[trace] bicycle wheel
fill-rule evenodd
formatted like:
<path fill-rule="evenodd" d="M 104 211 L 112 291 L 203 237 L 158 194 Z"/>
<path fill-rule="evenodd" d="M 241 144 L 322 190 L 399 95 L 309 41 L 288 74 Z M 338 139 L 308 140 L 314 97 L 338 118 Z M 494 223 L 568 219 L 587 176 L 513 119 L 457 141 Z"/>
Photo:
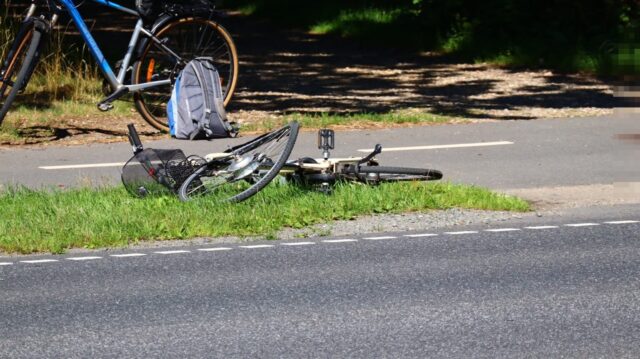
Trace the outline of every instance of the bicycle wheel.
<path fill-rule="evenodd" d="M 178 192 L 180 199 L 186 201 L 205 196 L 211 196 L 221 201 L 240 202 L 254 195 L 273 180 L 285 164 L 295 144 L 299 128 L 295 121 L 286 126 L 261 136 L 247 143 L 233 148 L 229 150 L 229 160 L 224 162 L 215 161 L 201 167 L 185 180 Z"/>
<path fill-rule="evenodd" d="M 224 95 L 224 106 L 228 104 L 235 90 L 238 74 L 238 57 L 236 48 L 230 35 L 220 24 L 209 19 L 189 17 L 175 20 L 161 27 L 154 35 L 186 62 L 197 57 L 206 57 L 211 59 L 219 73 Z M 169 78 L 181 69 L 176 58 L 165 52 L 151 40 L 145 47 L 140 58 L 133 67 L 133 83 L 137 84 Z M 136 93 L 134 97 L 137 110 L 150 125 L 162 131 L 168 131 L 168 123 L 166 111 L 166 106 L 171 94 L 172 89 L 169 85 L 152 88 Z"/>
<path fill-rule="evenodd" d="M 17 95 L 25 89 L 29 79 L 35 68 L 40 50 L 41 32 L 36 30 L 34 23 L 29 23 L 19 31 L 12 47 L 8 54 L 7 58 L 3 61 L 0 71 L 0 103 L 2 103 L 0 110 L 0 125 L 1 125 Z"/>
<path fill-rule="evenodd" d="M 432 169 L 411 168 L 399 167 L 371 166 L 361 166 L 356 174 L 355 167 L 349 167 L 344 171 L 343 175 L 349 179 L 372 184 L 383 182 L 414 181 L 423 181 L 438 180 L 442 178 L 443 176 L 442 172 Z"/>

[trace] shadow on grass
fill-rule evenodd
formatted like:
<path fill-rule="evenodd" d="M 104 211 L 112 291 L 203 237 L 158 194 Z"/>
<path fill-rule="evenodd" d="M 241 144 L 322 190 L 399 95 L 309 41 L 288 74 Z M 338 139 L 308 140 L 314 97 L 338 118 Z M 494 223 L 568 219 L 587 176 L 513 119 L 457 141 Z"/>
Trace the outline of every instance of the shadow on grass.
<path fill-rule="evenodd" d="M 239 50 L 241 63 L 239 87 L 230 110 L 262 111 L 280 113 L 298 112 L 303 113 L 325 112 L 336 113 L 384 113 L 406 108 L 424 108 L 434 113 L 478 119 L 533 119 L 544 116 L 545 110 L 565 109 L 569 110 L 596 109 L 607 110 L 617 106 L 617 101 L 601 81 L 586 76 L 553 73 L 545 70 L 503 69 L 481 64 L 458 64 L 454 59 L 430 54 L 415 54 L 382 48 L 330 36 L 317 36 L 300 31 L 276 29 L 266 22 L 247 17 L 232 16 L 225 19 L 225 24 L 234 36 Z"/>
<path fill-rule="evenodd" d="M 237 92 L 229 108 L 230 112 L 245 111 L 272 114 L 300 113 L 307 114 L 327 113 L 339 114 L 387 113 L 408 108 L 417 108 L 436 114 L 476 119 L 527 120 L 544 117 L 558 108 L 577 111 L 607 110 L 617 106 L 616 99 L 601 82 L 588 77 L 540 70 L 534 71 L 496 68 L 485 64 L 459 64 L 452 58 L 430 54 L 409 53 L 331 36 L 312 35 L 303 31 L 279 29 L 264 21 L 240 15 L 232 15 L 219 18 L 235 39 L 240 57 L 240 75 Z M 97 40 L 112 63 L 124 52 L 129 35 L 125 30 L 133 27 L 133 18 L 124 18 L 118 23 L 89 20 Z M 123 136 L 121 129 L 79 121 L 66 121 L 67 134 L 59 128 L 49 128 L 58 140 L 91 132 L 101 135 Z M 57 91 L 21 97 L 16 104 L 35 109 L 48 109 L 53 101 L 66 98 L 72 89 L 64 87 Z M 66 41 L 79 41 L 78 36 L 70 32 Z M 38 133 L 38 128 L 25 129 L 25 136 L 31 131 Z"/>

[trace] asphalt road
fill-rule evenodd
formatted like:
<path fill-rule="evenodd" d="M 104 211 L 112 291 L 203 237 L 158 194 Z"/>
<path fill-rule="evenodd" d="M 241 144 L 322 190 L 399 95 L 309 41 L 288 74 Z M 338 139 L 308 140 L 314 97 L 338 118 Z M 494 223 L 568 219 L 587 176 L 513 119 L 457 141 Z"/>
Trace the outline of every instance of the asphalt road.
<path fill-rule="evenodd" d="M 640 205 L 568 209 L 558 212 L 479 227 L 440 228 L 426 233 L 383 233 L 287 242 L 277 241 L 177 247 L 155 247 L 67 254 L 62 256 L 0 256 L 0 358 L 66 357 L 411 357 L 635 357 L 640 350 Z M 335 156 L 346 156 L 379 142 L 389 147 L 482 143 L 504 141 L 511 143 L 497 146 L 388 151 L 379 157 L 383 164 L 430 167 L 442 170 L 449 181 L 481 184 L 495 189 L 528 188 L 639 181 L 639 143 L 616 139 L 618 134 L 640 133 L 640 123 L 631 115 L 614 117 L 477 124 L 338 133 Z M 0 183 L 22 183 L 33 187 L 118 182 L 119 168 L 44 170 L 42 166 L 123 162 L 131 153 L 127 143 L 83 147 L 0 150 Z M 159 148 L 182 147 L 188 154 L 217 151 L 245 139 L 193 143 L 165 140 L 147 145 Z M 302 133 L 293 156 L 316 154 L 314 133 Z"/>
<path fill-rule="evenodd" d="M 533 188 L 543 186 L 562 186 L 624 182 L 640 182 L 640 142 L 618 140 L 617 134 L 640 134 L 639 114 L 630 114 L 609 117 L 482 123 L 447 126 L 428 126 L 388 130 L 342 131 L 337 133 L 335 156 L 363 155 L 356 150 L 371 148 L 379 142 L 384 148 L 508 142 L 513 144 L 492 146 L 411 150 L 393 152 L 384 150 L 379 157 L 381 164 L 434 168 L 442 170 L 449 181 L 481 185 L 496 189 Z M 33 187 L 50 186 L 73 186 L 81 184 L 115 184 L 119 182 L 120 167 L 45 170 L 39 167 L 50 166 L 115 163 L 124 162 L 132 155 L 129 143 L 117 143 L 65 148 L 49 147 L 38 149 L 0 149 L 0 184 L 18 183 Z M 145 144 L 153 148 L 181 148 L 188 154 L 203 154 L 222 151 L 229 145 L 246 141 L 246 138 L 200 142 L 165 140 Z M 298 140 L 292 157 L 310 156 L 321 157 L 316 146 L 316 133 L 303 132 Z"/>
<path fill-rule="evenodd" d="M 347 357 L 351 358 L 392 357 L 636 357 L 640 347 L 640 206 L 633 206 L 579 214 L 573 217 L 528 219 L 498 227 L 451 228 L 434 231 L 432 236 L 407 237 L 413 233 L 394 233 L 374 238 L 359 236 L 308 241 L 251 243 L 249 249 L 238 243 L 206 247 L 163 248 L 69 254 L 64 256 L 14 257 L 11 264 L 0 266 L 0 357 L 12 358 L 161 357 Z M 31 260 L 52 260 L 56 262 L 25 263 Z M 230 248 L 214 252 L 210 248 Z"/>

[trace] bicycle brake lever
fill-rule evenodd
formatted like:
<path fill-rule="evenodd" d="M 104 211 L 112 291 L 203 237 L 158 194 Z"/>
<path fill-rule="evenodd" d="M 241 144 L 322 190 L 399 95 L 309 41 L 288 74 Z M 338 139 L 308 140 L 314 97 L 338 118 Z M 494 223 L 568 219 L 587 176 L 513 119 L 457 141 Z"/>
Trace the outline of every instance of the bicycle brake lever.
<path fill-rule="evenodd" d="M 376 144 L 374 150 L 370 154 L 358 161 L 357 165 L 358 167 L 363 164 L 368 162 L 376 156 L 382 152 L 382 147 L 380 144 Z"/>

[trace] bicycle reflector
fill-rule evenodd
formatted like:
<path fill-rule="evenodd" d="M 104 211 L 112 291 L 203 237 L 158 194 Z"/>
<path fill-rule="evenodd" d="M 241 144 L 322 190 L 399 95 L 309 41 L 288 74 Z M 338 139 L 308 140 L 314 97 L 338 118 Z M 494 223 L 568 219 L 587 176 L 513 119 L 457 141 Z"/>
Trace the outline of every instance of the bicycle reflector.
<path fill-rule="evenodd" d="M 151 58 L 147 69 L 146 80 L 147 82 L 151 82 L 153 77 L 155 66 L 155 59 Z"/>

